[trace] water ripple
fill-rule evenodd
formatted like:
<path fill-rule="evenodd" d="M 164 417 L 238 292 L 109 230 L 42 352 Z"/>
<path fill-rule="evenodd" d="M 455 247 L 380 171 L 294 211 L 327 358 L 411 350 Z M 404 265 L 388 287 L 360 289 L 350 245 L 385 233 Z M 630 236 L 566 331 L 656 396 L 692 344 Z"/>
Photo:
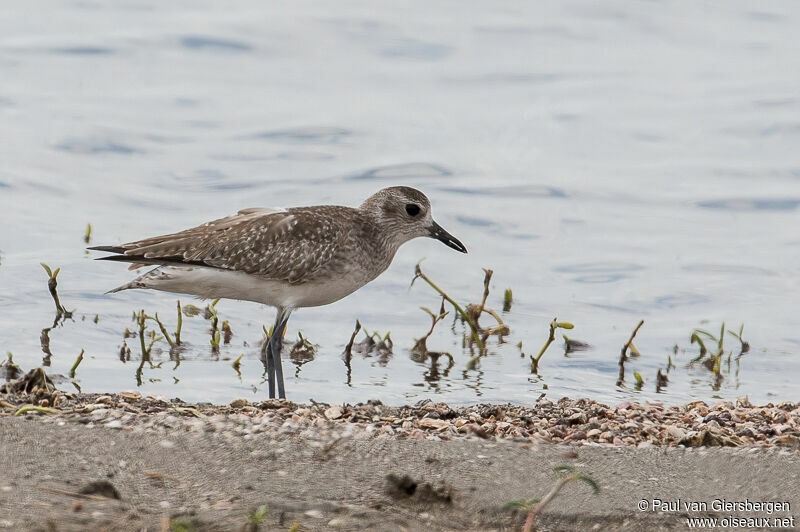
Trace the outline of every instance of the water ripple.
<path fill-rule="evenodd" d="M 703 208 L 737 211 L 794 211 L 800 204 L 800 199 L 794 198 L 761 198 L 759 199 L 731 199 L 711 200 L 698 202 L 697 205 Z"/>
<path fill-rule="evenodd" d="M 694 293 L 681 293 L 657 297 L 653 300 L 653 306 L 661 308 L 673 308 L 681 306 L 693 306 L 707 303 L 711 300 L 706 296 Z"/>
<path fill-rule="evenodd" d="M 586 263 L 566 265 L 554 268 L 554 271 L 561 273 L 579 274 L 573 280 L 574 282 L 592 284 L 612 283 L 629 277 L 631 272 L 643 270 L 643 266 L 631 263 L 609 262 L 592 262 Z"/>
<path fill-rule="evenodd" d="M 355 180 L 387 179 L 408 178 L 423 178 L 451 176 L 452 172 L 448 169 L 440 165 L 429 163 L 405 163 L 403 164 L 391 165 L 373 168 L 361 173 L 349 177 L 348 179 Z"/>
<path fill-rule="evenodd" d="M 178 174 L 174 173 L 170 174 L 170 178 L 174 183 L 171 188 L 180 190 L 196 192 L 213 191 L 223 191 L 242 190 L 258 188 L 261 185 L 256 181 L 232 181 L 226 173 L 214 168 L 197 169 L 190 174 Z"/>
<path fill-rule="evenodd" d="M 476 195 L 483 195 L 497 197 L 539 197 L 566 198 L 567 194 L 561 189 L 554 187 L 539 185 L 514 185 L 510 186 L 488 187 L 441 187 L 440 190 L 459 194 Z"/>
<path fill-rule="evenodd" d="M 239 41 L 205 36 L 201 35 L 188 35 L 180 38 L 181 45 L 187 49 L 237 52 L 250 51 L 253 49 L 249 44 Z"/>
<path fill-rule="evenodd" d="M 107 47 L 97 46 L 74 46 L 70 47 L 63 47 L 50 49 L 50 53 L 69 55 L 84 55 L 88 56 L 109 55 L 116 53 L 116 50 Z"/>
<path fill-rule="evenodd" d="M 301 162 L 318 161 L 330 160 L 334 158 L 333 154 L 314 152 L 304 152 L 294 151 L 292 152 L 282 152 L 276 155 L 277 159 Z"/>
<path fill-rule="evenodd" d="M 697 263 L 693 264 L 688 264 L 682 267 L 683 271 L 705 273 L 727 273 L 749 275 L 776 275 L 774 271 L 758 267 L 735 264 L 720 264 Z"/>
<path fill-rule="evenodd" d="M 380 55 L 387 58 L 423 60 L 438 60 L 448 56 L 453 53 L 453 48 L 449 46 L 407 38 L 403 38 L 389 46 L 385 47 L 380 50 Z"/>
<path fill-rule="evenodd" d="M 100 138 L 90 137 L 81 139 L 77 138 L 66 139 L 53 147 L 59 150 L 72 153 L 87 154 L 93 155 L 106 153 L 127 155 L 144 153 L 144 150 L 137 148 L 108 139 Z"/>
<path fill-rule="evenodd" d="M 314 126 L 304 127 L 280 130 L 267 131 L 246 136 L 245 138 L 252 139 L 261 139 L 270 141 L 303 144 L 336 144 L 344 139 L 353 135 L 351 130 L 338 127 Z"/>
<path fill-rule="evenodd" d="M 468 225 L 474 227 L 496 227 L 497 223 L 485 218 L 472 217 L 464 216 L 457 216 L 456 219 L 463 224 Z"/>

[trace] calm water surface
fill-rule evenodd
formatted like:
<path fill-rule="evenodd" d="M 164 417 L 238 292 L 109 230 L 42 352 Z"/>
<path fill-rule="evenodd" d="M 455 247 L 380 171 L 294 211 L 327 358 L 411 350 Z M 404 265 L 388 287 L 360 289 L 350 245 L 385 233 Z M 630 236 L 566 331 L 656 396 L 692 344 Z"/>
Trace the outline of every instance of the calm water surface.
<path fill-rule="evenodd" d="M 291 319 L 287 339 L 301 332 L 320 348 L 315 358 L 298 366 L 284 353 L 289 399 L 354 402 L 374 397 L 393 404 L 420 400 L 533 402 L 537 397 L 586 396 L 612 402 L 635 399 L 671 402 L 744 396 L 756 401 L 798 400 L 800 369 L 800 231 L 800 79 L 797 75 L 800 11 L 795 3 L 564 2 L 553 4 L 422 2 L 384 5 L 356 2 L 222 5 L 216 2 L 129 2 L 107 3 L 86 1 L 21 4 L 0 8 L 0 344 L 25 370 L 42 363 L 41 332 L 52 325 L 53 309 L 40 260 L 59 268 L 60 297 L 76 316 L 50 330 L 51 372 L 66 374 L 82 348 L 87 353 L 75 381 L 85 392 L 137 389 L 138 343 L 130 338 L 131 361 L 121 362 L 118 354 L 134 310 L 157 312 L 172 330 L 176 295 L 138 291 L 103 295 L 133 276 L 119 264 L 92 262 L 82 237 L 91 222 L 93 244 L 112 244 L 181 229 L 249 207 L 331 203 L 355 205 L 383 186 L 405 184 L 427 192 L 439 222 L 469 247 L 466 257 L 428 239 L 404 245 L 388 272 L 363 290 L 329 307 L 298 310 Z M 267 394 L 259 355 L 262 325 L 273 322 L 273 310 L 250 303 L 221 301 L 216 309 L 235 334 L 217 355 L 210 351 L 207 320 L 184 319 L 185 349 L 172 361 L 163 341 L 152 350 L 159 367 L 143 369 L 141 392 L 216 402 Z M 512 332 L 473 370 L 459 338 L 445 323 L 436 330 L 428 347 L 453 353 L 454 367 L 412 361 L 408 350 L 430 325 L 420 306 L 439 308 L 437 296 L 422 282 L 409 289 L 415 263 L 422 259 L 425 271 L 462 302 L 479 300 L 484 266 L 495 270 L 489 305 L 500 309 L 503 289 L 513 288 L 516 304 L 504 317 Z M 737 330 L 741 323 L 752 350 L 731 365 L 718 389 L 706 368 L 687 366 L 698 350 L 688 342 L 694 326 L 717 331 L 722 321 Z M 390 331 L 396 345 L 392 357 L 354 356 L 349 377 L 340 355 L 357 318 L 370 330 Z M 538 352 L 554 315 L 577 325 L 570 335 L 593 348 L 565 356 L 559 342 L 545 354 L 537 377 L 519 352 Z M 640 318 L 646 320 L 635 341 L 642 355 L 628 363 L 628 386 L 616 387 L 619 350 Z M 669 386 L 656 394 L 655 374 L 672 357 Z M 632 388 L 634 370 L 646 380 L 640 392 Z M 241 376 L 231 366 L 241 354 Z"/>

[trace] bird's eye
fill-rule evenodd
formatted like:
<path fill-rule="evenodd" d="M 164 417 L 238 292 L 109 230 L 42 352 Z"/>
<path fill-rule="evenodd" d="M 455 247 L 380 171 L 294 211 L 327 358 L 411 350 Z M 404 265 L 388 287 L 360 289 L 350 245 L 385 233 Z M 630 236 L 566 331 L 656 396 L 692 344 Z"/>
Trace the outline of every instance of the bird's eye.
<path fill-rule="evenodd" d="M 405 209 L 408 215 L 413 217 L 419 214 L 420 212 L 420 208 L 418 205 L 414 204 L 406 204 Z"/>

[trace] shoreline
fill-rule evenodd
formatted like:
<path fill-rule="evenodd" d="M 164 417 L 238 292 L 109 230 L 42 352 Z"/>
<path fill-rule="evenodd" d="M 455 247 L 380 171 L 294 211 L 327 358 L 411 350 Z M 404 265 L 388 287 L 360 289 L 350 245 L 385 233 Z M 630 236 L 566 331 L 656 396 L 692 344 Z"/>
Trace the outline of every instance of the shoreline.
<path fill-rule="evenodd" d="M 375 400 L 355 405 L 297 404 L 279 399 L 251 403 L 241 398 L 226 405 L 194 404 L 131 392 L 115 394 L 83 394 L 41 389 L 30 393 L 0 394 L 0 472 L 0 507 L 9 509 L 0 519 L 0 530 L 146 529 L 151 530 L 255 530 L 246 513 L 268 508 L 258 530 L 288 530 L 297 522 L 303 530 L 508 530 L 521 525 L 526 515 L 503 508 L 509 501 L 543 496 L 556 481 L 555 467 L 567 465 L 597 481 L 601 491 L 596 495 L 582 482 L 568 485 L 536 520 L 540 530 L 684 530 L 692 517 L 800 518 L 800 404 L 752 406 L 744 399 L 707 405 L 699 401 L 677 406 L 625 403 L 611 407 L 587 399 L 540 400 L 533 406 L 484 404 L 459 407 L 429 402 L 403 407 L 388 407 Z M 763 512 L 685 510 L 677 501 L 711 504 L 716 500 L 788 503 L 788 508 L 768 516 Z M 112 485 L 120 499 L 96 490 L 98 482 Z M 639 510 L 640 501 L 664 506 Z M 27 404 L 54 411 L 21 410 Z"/>
<path fill-rule="evenodd" d="M 355 404 L 332 405 L 313 401 L 307 404 L 275 399 L 252 402 L 246 399 L 236 399 L 227 404 L 191 403 L 159 396 L 143 396 L 137 391 L 126 391 L 116 394 L 76 393 L 58 390 L 48 385 L 33 385 L 30 392 L 5 393 L 0 387 L 0 416 L 43 416 L 45 423 L 57 419 L 124 430 L 141 430 L 151 418 L 153 427 L 162 426 L 196 431 L 200 421 L 237 423 L 245 436 L 254 437 L 261 433 L 275 431 L 288 432 L 310 428 L 336 431 L 346 427 L 359 437 L 446 441 L 456 439 L 512 440 L 518 443 L 552 443 L 578 445 L 618 446 L 746 447 L 800 449 L 800 403 L 784 402 L 753 406 L 745 396 L 735 402 L 721 401 L 709 405 L 700 400 L 680 405 L 623 402 L 612 406 L 588 399 L 563 398 L 555 402 L 542 397 L 533 405 L 479 403 L 465 406 L 452 406 L 427 400 L 400 407 L 387 406 L 376 400 Z"/>

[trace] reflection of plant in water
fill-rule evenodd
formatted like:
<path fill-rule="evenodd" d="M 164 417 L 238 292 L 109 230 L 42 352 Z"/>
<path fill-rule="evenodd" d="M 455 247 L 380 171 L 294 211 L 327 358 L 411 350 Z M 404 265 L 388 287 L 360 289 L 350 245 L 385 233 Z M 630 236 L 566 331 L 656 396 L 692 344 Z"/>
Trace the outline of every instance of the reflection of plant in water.
<path fill-rule="evenodd" d="M 485 377 L 484 371 L 478 367 L 474 368 L 467 368 L 462 371 L 463 386 L 474 391 L 476 396 L 481 397 L 483 396 L 484 377 Z"/>
<path fill-rule="evenodd" d="M 118 353 L 119 358 L 123 363 L 131 360 L 131 350 L 126 340 L 130 338 L 138 338 L 141 355 L 139 364 L 135 373 L 137 385 L 141 386 L 144 364 L 148 363 L 151 369 L 160 368 L 163 361 L 155 365 L 152 361 L 152 349 L 156 343 L 163 340 L 169 344 L 169 359 L 175 362 L 173 369 L 177 369 L 181 361 L 181 352 L 185 347 L 181 339 L 183 316 L 191 317 L 199 315 L 202 310 L 192 305 L 181 306 L 181 302 L 177 300 L 177 319 L 176 328 L 172 336 L 168 331 L 166 326 L 156 312 L 152 317 L 143 310 L 133 312 L 133 320 L 137 325 L 137 331 L 132 331 L 126 328 L 123 334 L 123 342 Z M 154 322 L 161 333 L 160 335 L 153 329 L 147 329 L 147 322 Z M 156 380 L 150 379 L 151 383 Z"/>
<path fill-rule="evenodd" d="M 697 344 L 700 350 L 698 356 L 690 361 L 690 366 L 699 363 L 714 374 L 714 381 L 711 386 L 714 391 L 719 390 L 724 379 L 722 371 L 723 359 L 725 354 L 724 337 L 726 329 L 723 321 L 718 337 L 706 330 L 697 328 L 693 330 L 690 339 L 691 344 Z M 743 339 L 743 323 L 737 332 L 727 329 L 727 333 L 736 338 L 740 344 L 739 354 L 735 357 L 736 367 L 735 374 L 738 378 L 741 357 L 750 350 L 750 344 Z M 733 351 L 729 351 L 726 359 L 727 373 L 730 374 Z"/>
<path fill-rule="evenodd" d="M 364 358 L 375 356 L 378 364 L 385 367 L 391 359 L 393 355 L 393 342 L 389 331 L 382 336 L 378 331 L 374 331 L 370 334 L 361 324 L 357 319 L 354 329 L 348 342 L 342 354 L 342 358 L 345 364 L 346 370 L 346 385 L 351 386 L 352 370 L 351 362 L 353 353 L 359 354 Z M 355 339 L 362 328 L 366 338 L 359 342 L 355 342 Z"/>
<path fill-rule="evenodd" d="M 241 367 L 241 361 L 244 355 L 243 353 L 242 353 L 233 361 L 232 366 L 235 371 L 237 374 L 240 381 L 242 380 Z"/>
<path fill-rule="evenodd" d="M 662 391 L 662 388 L 666 387 L 669 381 L 669 380 L 666 374 L 662 373 L 660 367 L 657 372 L 656 379 L 656 392 L 659 393 Z"/>
<path fill-rule="evenodd" d="M 7 356 L 7 360 L 0 362 L 0 366 L 3 370 L 5 381 L 16 380 L 22 371 L 19 365 L 15 364 L 13 360 L 13 355 L 9 350 L 6 354 Z"/>
<path fill-rule="evenodd" d="M 423 363 L 430 359 L 430 365 L 423 374 L 424 380 L 430 384 L 437 384 L 442 378 L 448 376 L 455 363 L 453 356 L 448 352 L 429 351 L 427 345 L 427 340 L 432 334 L 437 324 L 445 318 L 449 313 L 445 309 L 444 305 L 446 300 L 443 297 L 438 314 L 434 314 L 431 310 L 425 307 L 419 307 L 429 315 L 432 321 L 429 330 L 420 338 L 416 340 L 414 345 L 410 351 L 410 357 L 412 361 L 419 363 Z M 444 356 L 447 360 L 447 367 L 441 370 L 439 360 Z M 435 386 L 437 390 L 439 386 Z"/>
<path fill-rule="evenodd" d="M 41 350 L 45 355 L 42 361 L 42 365 L 48 367 L 51 365 L 51 361 L 52 353 L 50 349 L 50 339 L 49 334 L 52 328 L 48 327 L 41 330 L 40 338 Z"/>
<path fill-rule="evenodd" d="M 343 354 L 346 363 L 348 363 L 354 352 L 365 358 L 373 356 L 376 356 L 380 365 L 385 366 L 388 362 L 393 354 L 393 344 L 390 331 L 383 335 L 376 331 L 369 333 L 357 319 L 355 328 L 347 345 Z M 366 338 L 359 342 L 355 342 L 355 338 L 362 328 Z"/>
<path fill-rule="evenodd" d="M 40 263 L 48 276 L 48 289 L 54 302 L 56 312 L 53 324 L 49 327 L 42 329 L 40 336 L 41 349 L 44 354 L 42 361 L 42 365 L 48 367 L 51 365 L 51 359 L 53 355 L 50 349 L 50 339 L 49 335 L 51 330 L 56 327 L 63 324 L 66 319 L 73 317 L 74 310 L 70 311 L 65 308 L 61 302 L 57 290 L 57 277 L 60 272 L 60 267 L 53 270 L 45 263 Z"/>
<path fill-rule="evenodd" d="M 573 339 L 569 338 L 566 334 L 562 334 L 564 341 L 564 356 L 567 357 L 571 353 L 591 349 L 591 345 L 587 343 Z"/>
<path fill-rule="evenodd" d="M 450 371 L 454 366 L 455 362 L 453 356 L 447 352 L 439 352 L 429 351 L 427 354 L 430 360 L 430 366 L 423 375 L 425 381 L 432 384 L 437 383 L 441 380 L 442 377 L 448 377 Z M 444 356 L 447 360 L 447 365 L 444 369 L 440 369 L 440 364 L 439 360 Z"/>
<path fill-rule="evenodd" d="M 289 355 L 291 360 L 296 366 L 295 377 L 299 377 L 301 367 L 305 364 L 313 360 L 314 360 L 317 349 L 318 348 L 314 345 L 298 331 L 298 340 L 292 347 Z"/>

